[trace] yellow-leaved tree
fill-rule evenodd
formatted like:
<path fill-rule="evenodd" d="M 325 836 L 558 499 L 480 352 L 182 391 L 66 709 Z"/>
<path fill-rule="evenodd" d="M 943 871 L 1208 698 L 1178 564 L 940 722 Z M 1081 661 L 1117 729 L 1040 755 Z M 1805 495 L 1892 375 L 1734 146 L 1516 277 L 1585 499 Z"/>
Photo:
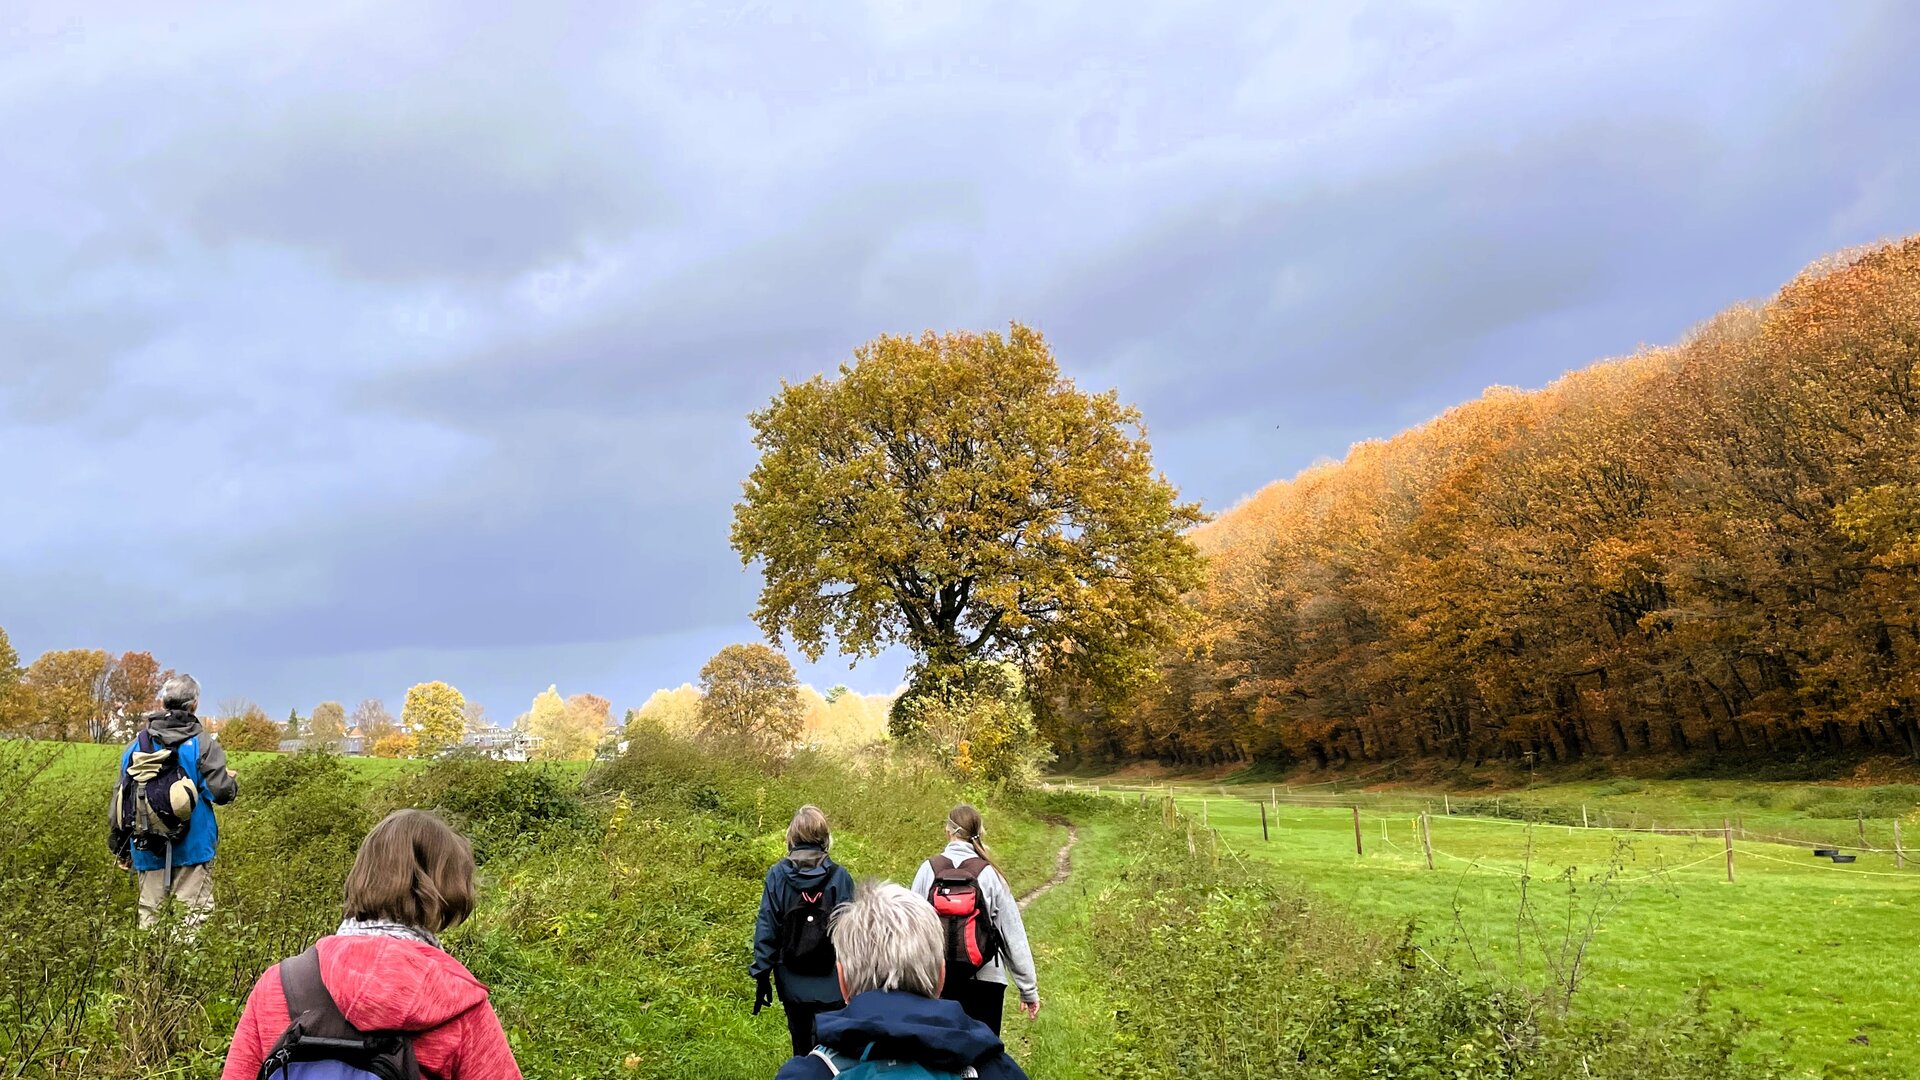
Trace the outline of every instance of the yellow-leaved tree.
<path fill-rule="evenodd" d="M 458 743 L 464 731 L 465 699 L 458 690 L 441 680 L 414 685 L 407 691 L 402 712 L 402 724 L 415 741 L 414 752 L 421 756 L 430 756 Z"/>
<path fill-rule="evenodd" d="M 656 726 L 668 732 L 689 737 L 698 730 L 701 700 L 701 692 L 691 684 L 682 684 L 679 688 L 657 690 L 637 709 L 628 711 L 626 718 L 627 725 Z"/>
<path fill-rule="evenodd" d="M 563 699 L 555 686 L 550 686 L 534 698 L 529 710 L 519 718 L 515 726 L 541 739 L 533 754 L 536 759 L 561 761 L 590 759 L 603 735 L 608 709 L 606 700 L 590 694 L 579 694 L 570 699 Z"/>
<path fill-rule="evenodd" d="M 784 386 L 767 408 L 749 416 L 760 456 L 734 514 L 731 541 L 745 563 L 759 563 L 765 579 L 754 618 L 775 645 L 788 637 L 812 660 L 832 646 L 859 657 L 902 643 L 918 654 L 912 680 L 921 691 L 956 692 L 979 661 L 1009 659 L 1111 699 L 1151 672 L 1152 648 L 1170 640 L 1181 612 L 1180 596 L 1200 582 L 1202 564 L 1185 531 L 1203 518 L 1153 466 L 1141 417 L 1112 392 L 1087 393 L 1063 376 L 1041 334 L 1017 323 L 1006 334 L 962 332 L 916 338 L 883 336 L 858 349 L 837 375 Z"/>

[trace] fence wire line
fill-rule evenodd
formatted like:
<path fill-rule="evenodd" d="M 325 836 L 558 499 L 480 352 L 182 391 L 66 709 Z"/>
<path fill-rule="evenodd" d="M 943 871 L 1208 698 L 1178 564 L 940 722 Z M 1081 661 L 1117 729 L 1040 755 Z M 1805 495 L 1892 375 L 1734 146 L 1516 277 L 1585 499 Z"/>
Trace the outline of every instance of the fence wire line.
<path fill-rule="evenodd" d="M 1915 877 L 1914 873 L 1902 871 L 1889 872 L 1852 869 L 1836 865 L 1820 869 L 1825 872 L 1898 878 L 1912 881 Z M 1737 854 L 1796 867 L 1807 868 L 1807 864 L 1741 848 L 1736 845 L 1735 850 Z"/>
<path fill-rule="evenodd" d="M 1533 827 L 1602 832 L 1621 832 L 1660 835 L 1689 835 L 1699 837 L 1725 833 L 1723 829 L 1625 829 L 1600 826 L 1574 826 L 1450 815 L 1456 820 Z M 1738 855 L 1802 869 L 1824 869 L 1835 873 L 1895 878 L 1912 881 L 1920 876 L 1912 871 L 1873 871 L 1841 867 L 1811 868 L 1798 861 L 1781 858 L 1735 844 L 1734 851 Z M 1484 861 L 1484 857 L 1464 858 L 1434 846 L 1434 854 L 1468 866 L 1511 877 L 1537 876 L 1526 872 L 1509 870 Z M 1723 850 L 1713 852 L 1686 863 L 1660 869 L 1637 877 L 1611 879 L 1620 883 L 1635 883 L 1652 879 L 1723 858 Z M 1392 839 L 1388 823 L 1394 819 L 1383 812 L 1362 809 L 1363 817 L 1373 817 L 1383 822 L 1382 840 L 1400 854 L 1417 862 L 1423 859 L 1423 854 L 1408 851 Z M 1819 846 L 1848 847 L 1860 851 L 1892 854 L 1891 849 L 1862 848 L 1857 845 L 1826 844 L 1782 838 L 1782 842 L 1795 846 Z M 1324 824 L 1324 819 L 1282 816 L 1275 812 L 1270 820 L 1276 823 L 1295 822 Z M 1224 795 L 1230 801 L 1263 803 L 1266 801 Z M 1212 798 L 1207 796 L 1168 796 L 1175 800 L 1178 813 L 1178 798 Z M 1115 795 L 1133 794 L 1130 790 L 1114 790 Z M 1343 805 L 1324 809 L 1353 809 Z M 1764 838 L 1769 834 L 1750 834 Z"/>
<path fill-rule="evenodd" d="M 1438 815 L 1444 819 L 1523 828 L 1560 828 L 1593 832 L 1630 833 L 1650 835 L 1686 835 L 1709 836 L 1722 834 L 1726 828 L 1682 826 L 1664 828 L 1589 824 L 1581 825 L 1444 812 Z M 1299 809 L 1327 810 L 1352 808 L 1351 801 L 1332 801 L 1324 803 L 1277 803 L 1249 794 L 1208 795 L 1174 791 L 1169 788 L 1115 785 L 1107 790 L 1114 794 L 1146 793 L 1177 799 L 1219 799 L 1274 806 L 1275 821 L 1290 820 L 1278 815 L 1277 806 L 1289 805 Z M 1797 847 L 1833 847 L 1872 854 L 1897 854 L 1896 849 L 1860 843 L 1831 840 L 1810 840 L 1760 832 L 1741 826 L 1732 826 L 1745 839 L 1759 839 Z M 1349 800 L 1350 795 L 1299 796 L 1308 799 Z M 1395 812 L 1380 808 L 1361 807 L 1363 813 L 1382 815 Z M 1070 793 L 1081 788 L 1070 784 L 1065 787 Z M 1376 794 L 1360 792 L 1352 796 Z M 1292 818 L 1298 822 L 1311 819 Z M 1102 785 L 1086 785 L 1097 789 Z"/>

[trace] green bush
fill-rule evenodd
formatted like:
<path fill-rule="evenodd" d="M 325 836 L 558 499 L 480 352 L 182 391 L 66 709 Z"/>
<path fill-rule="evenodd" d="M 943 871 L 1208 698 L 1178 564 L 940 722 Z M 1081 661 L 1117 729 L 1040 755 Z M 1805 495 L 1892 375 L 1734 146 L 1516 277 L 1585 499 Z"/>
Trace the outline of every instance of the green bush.
<path fill-rule="evenodd" d="M 1597 797 L 1608 797 L 1641 793 L 1645 789 L 1645 785 L 1639 781 L 1631 780 L 1616 780 L 1594 788 L 1593 794 Z"/>
<path fill-rule="evenodd" d="M 560 845 L 595 836 L 599 823 L 582 798 L 578 774 L 557 765 L 518 765 L 478 756 L 456 755 L 436 760 L 420 773 L 389 784 L 382 792 L 382 811 L 406 806 L 437 811 L 471 840 L 477 861 L 485 865 L 504 853 L 527 848 Z"/>

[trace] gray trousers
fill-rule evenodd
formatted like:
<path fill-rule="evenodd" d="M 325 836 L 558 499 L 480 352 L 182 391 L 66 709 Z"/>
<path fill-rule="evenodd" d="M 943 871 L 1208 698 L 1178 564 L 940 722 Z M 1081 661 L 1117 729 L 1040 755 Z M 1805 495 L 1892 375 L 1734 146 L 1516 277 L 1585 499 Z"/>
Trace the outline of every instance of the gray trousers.
<path fill-rule="evenodd" d="M 143 871 L 139 873 L 139 927 L 146 929 L 158 922 L 169 894 L 177 899 L 187 908 L 182 924 L 190 931 L 195 929 L 210 916 L 214 904 L 211 863 L 173 868 L 171 892 L 167 889 L 166 870 Z"/>

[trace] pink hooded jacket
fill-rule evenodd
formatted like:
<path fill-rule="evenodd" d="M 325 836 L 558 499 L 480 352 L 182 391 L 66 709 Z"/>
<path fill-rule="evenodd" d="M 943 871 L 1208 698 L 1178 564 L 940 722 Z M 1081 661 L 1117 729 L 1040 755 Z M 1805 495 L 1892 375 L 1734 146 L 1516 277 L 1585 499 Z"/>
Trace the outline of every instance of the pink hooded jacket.
<path fill-rule="evenodd" d="M 416 1031 L 413 1048 L 424 1075 L 435 1080 L 519 1080 L 521 1075 L 501 1025 L 488 1000 L 487 989 L 459 961 L 426 943 L 381 936 L 328 936 L 318 943 L 322 978 L 344 1017 L 362 1031 Z M 277 963 L 264 972 L 247 998 L 222 1074 L 222 1080 L 255 1080 L 266 1055 L 291 1021 Z"/>

